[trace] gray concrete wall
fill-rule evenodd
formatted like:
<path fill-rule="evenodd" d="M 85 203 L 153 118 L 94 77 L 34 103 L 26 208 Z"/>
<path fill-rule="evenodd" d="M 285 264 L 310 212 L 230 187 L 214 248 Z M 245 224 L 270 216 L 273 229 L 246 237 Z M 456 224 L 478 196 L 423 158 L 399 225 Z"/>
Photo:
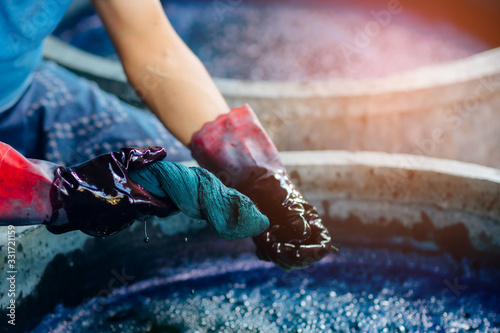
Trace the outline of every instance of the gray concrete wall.
<path fill-rule="evenodd" d="M 338 241 L 354 243 L 363 238 L 383 239 L 388 242 L 391 236 L 403 236 L 417 241 L 434 243 L 438 248 L 460 254 L 472 254 L 476 251 L 500 255 L 500 170 L 456 161 L 444 160 L 412 155 L 360 152 L 356 153 L 337 151 L 307 151 L 283 153 L 284 163 L 295 182 L 318 209 L 321 215 L 326 219 L 332 233 Z"/>
<path fill-rule="evenodd" d="M 295 83 L 291 82 L 256 82 L 215 78 L 216 83 L 231 107 L 248 103 L 252 106 L 276 144 L 279 150 L 318 150 L 333 149 L 355 151 L 360 150 L 412 154 L 463 161 L 500 168 L 500 48 L 457 61 L 419 69 L 385 78 L 365 80 L 350 80 L 344 79 L 322 82 Z M 86 53 L 50 38 L 46 43 L 45 56 L 58 62 L 65 66 L 98 82 L 104 90 L 112 91 L 128 102 L 140 105 L 140 101 L 128 84 L 120 64 Z"/>
<path fill-rule="evenodd" d="M 500 49 L 495 49 L 462 60 L 421 69 L 381 79 L 369 80 L 338 80 L 327 82 L 294 83 L 250 82 L 219 82 L 225 97 L 234 105 L 249 103 L 253 107 L 280 150 L 315 150 L 334 149 L 356 151 L 374 151 L 413 154 L 464 161 L 500 168 Z"/>

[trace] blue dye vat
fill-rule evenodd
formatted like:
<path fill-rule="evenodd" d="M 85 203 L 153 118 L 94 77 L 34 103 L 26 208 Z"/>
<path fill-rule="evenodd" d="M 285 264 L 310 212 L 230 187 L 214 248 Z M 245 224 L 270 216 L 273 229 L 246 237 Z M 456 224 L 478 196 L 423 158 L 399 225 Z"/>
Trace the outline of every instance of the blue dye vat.
<path fill-rule="evenodd" d="M 163 2 L 167 16 L 178 34 L 201 60 L 212 76 L 256 80 L 324 80 L 336 78 L 352 78 L 381 77 L 422 66 L 449 61 L 469 56 L 488 49 L 492 46 L 446 17 L 425 18 L 409 9 L 410 2 L 402 2 L 402 10 L 378 23 L 373 13 L 387 10 L 387 2 L 317 1 L 176 1 Z M 56 30 L 55 35 L 81 49 L 105 57 L 117 59 L 115 51 L 97 15 L 89 10 L 77 20 L 62 25 Z"/>
<path fill-rule="evenodd" d="M 47 315 L 33 332 L 267 332 L 500 332 L 500 268 L 485 265 L 470 259 L 456 260 L 445 254 L 425 254 L 398 250 L 355 248 L 343 247 L 339 253 L 306 270 L 283 272 L 269 263 L 260 261 L 250 254 L 244 254 L 235 259 L 226 258 L 212 259 L 175 269 L 165 267 L 159 276 L 118 289 L 106 298 L 95 298 L 76 308 L 57 307 L 55 313 Z"/>

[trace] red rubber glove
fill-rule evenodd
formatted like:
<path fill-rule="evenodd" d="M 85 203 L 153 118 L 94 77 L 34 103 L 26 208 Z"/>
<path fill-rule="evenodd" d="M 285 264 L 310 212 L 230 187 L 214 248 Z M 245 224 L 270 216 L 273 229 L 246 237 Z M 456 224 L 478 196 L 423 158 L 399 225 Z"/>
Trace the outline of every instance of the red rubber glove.
<path fill-rule="evenodd" d="M 256 245 L 259 258 L 274 262 L 286 270 L 306 267 L 323 258 L 331 250 L 331 239 L 327 229 L 323 225 L 316 210 L 292 183 L 280 159 L 276 148 L 266 133 L 250 107 L 246 105 L 240 108 L 234 108 L 230 113 L 219 116 L 216 120 L 205 124 L 202 129 L 195 133 L 189 146 L 193 156 L 201 166 L 215 174 L 226 185 L 234 188 L 249 197 L 270 220 L 270 228 L 262 234 L 253 238 Z"/>
<path fill-rule="evenodd" d="M 178 211 L 177 207 L 168 199 L 156 197 L 129 179 L 128 172 L 162 159 L 166 156 L 166 151 L 160 147 L 150 147 L 146 149 L 124 148 L 120 151 L 102 155 L 90 161 L 71 167 L 65 168 L 45 161 L 26 159 L 11 147 L 0 142 L 0 220 L 9 224 L 23 225 L 46 224 L 48 230 L 56 234 L 77 230 L 93 236 L 110 236 L 131 225 L 135 220 L 143 215 L 167 216 Z"/>

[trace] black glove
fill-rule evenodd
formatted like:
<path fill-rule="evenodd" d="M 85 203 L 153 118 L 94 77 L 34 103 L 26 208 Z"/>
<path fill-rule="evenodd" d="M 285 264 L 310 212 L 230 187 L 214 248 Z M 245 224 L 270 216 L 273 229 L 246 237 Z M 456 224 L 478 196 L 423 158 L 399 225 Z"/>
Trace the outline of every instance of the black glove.
<path fill-rule="evenodd" d="M 139 217 L 153 215 L 163 217 L 176 213 L 178 209 L 172 201 L 167 198 L 158 198 L 130 180 L 128 173 L 148 164 L 164 159 L 167 151 L 160 147 L 150 147 L 146 149 L 132 148 L 122 148 L 120 151 L 102 155 L 90 161 L 67 168 L 59 167 L 55 170 L 55 176 L 51 193 L 51 198 L 55 213 L 47 224 L 47 229 L 56 234 L 74 230 L 80 230 L 88 235 L 97 236 L 108 236 L 116 233 L 129 226 Z M 57 218 L 64 214 L 68 217 L 61 223 Z"/>
<path fill-rule="evenodd" d="M 257 248 L 257 254 L 262 259 L 274 262 L 284 269 L 304 268 L 321 259 L 331 251 L 331 240 L 328 230 L 324 227 L 316 210 L 292 183 L 279 157 L 278 152 L 249 106 L 246 105 L 240 108 L 234 108 L 230 113 L 219 116 L 216 120 L 205 124 L 201 130 L 195 133 L 189 146 L 193 156 L 201 166 L 215 174 L 226 185 L 236 189 L 249 197 L 270 220 L 270 226 L 267 231 L 253 238 Z"/>
<path fill-rule="evenodd" d="M 120 151 L 102 155 L 90 161 L 71 167 L 65 168 L 46 161 L 27 159 L 10 146 L 0 142 L 0 225 L 4 223 L 18 225 L 46 224 L 48 230 L 57 234 L 74 230 L 80 230 L 92 236 L 106 236 L 114 234 L 132 224 L 136 219 L 146 215 L 167 216 L 179 211 L 169 198 L 158 198 L 130 180 L 128 173 L 148 164 L 161 160 L 166 156 L 166 151 L 160 147 L 152 147 L 145 149 L 125 148 Z"/>

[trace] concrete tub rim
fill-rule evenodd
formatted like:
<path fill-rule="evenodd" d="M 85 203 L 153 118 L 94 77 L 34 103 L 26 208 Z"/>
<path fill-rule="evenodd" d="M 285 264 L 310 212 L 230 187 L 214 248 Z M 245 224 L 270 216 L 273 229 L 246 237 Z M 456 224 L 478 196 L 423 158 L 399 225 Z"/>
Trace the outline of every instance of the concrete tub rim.
<path fill-rule="evenodd" d="M 303 183 L 302 192 L 318 205 L 324 199 L 335 205 L 343 205 L 352 210 L 360 209 L 359 216 L 367 229 L 375 226 L 380 229 L 392 227 L 376 219 L 370 220 L 371 211 L 364 215 L 362 210 L 379 206 L 380 212 L 402 218 L 409 216 L 414 220 L 407 223 L 402 220 L 402 224 L 409 230 L 420 222 L 419 217 L 420 210 L 427 210 L 433 224 L 430 229 L 440 233 L 442 237 L 452 239 L 456 236 L 447 227 L 463 223 L 462 227 L 469 232 L 471 247 L 467 247 L 460 255 L 468 255 L 477 258 L 476 254 L 484 254 L 486 258 L 492 255 L 497 259 L 500 255 L 500 207 L 494 207 L 493 212 L 478 213 L 477 206 L 462 207 L 463 196 L 444 206 L 444 213 L 434 209 L 435 203 L 431 195 L 416 203 L 401 197 L 388 205 L 381 203 L 388 194 L 387 190 L 371 192 L 371 197 L 357 195 L 365 184 L 360 179 L 379 179 L 385 173 L 395 170 L 411 171 L 415 173 L 414 179 L 407 180 L 417 184 L 422 181 L 445 178 L 455 180 L 459 188 L 473 184 L 470 195 L 477 197 L 495 197 L 500 201 L 500 170 L 463 162 L 418 156 L 372 152 L 324 151 L 295 151 L 281 153 L 281 157 L 292 178 L 299 177 Z M 45 268 L 58 256 L 68 256 L 102 240 L 88 236 L 78 231 L 60 235 L 52 235 L 41 226 L 17 227 L 16 243 L 22 244 L 24 259 L 19 258 L 19 273 L 18 295 L 31 295 L 42 279 Z M 179 227 L 171 233 L 166 233 L 163 228 L 172 229 L 167 224 L 160 221 L 150 221 L 165 241 L 175 238 L 184 238 L 181 233 L 196 233 L 205 235 L 206 231 L 199 232 L 204 226 L 180 216 L 178 221 L 170 220 Z M 136 223 L 130 228 L 116 235 L 113 239 L 121 239 L 121 243 L 131 247 L 130 240 L 138 241 L 138 234 L 143 234 L 142 225 Z M 342 187 L 332 189 L 329 185 L 333 182 L 347 184 L 353 188 L 352 197 L 346 196 L 342 192 Z M 427 241 L 424 251 L 439 252 L 447 252 L 447 249 L 438 244 L 429 246 Z M 0 258 L 0 278 L 5 278 L 7 261 Z M 343 221 L 343 217 L 334 217 L 326 222 L 350 224 L 351 220 Z M 327 224 L 329 228 L 333 227 L 334 240 L 342 239 L 336 225 Z M 0 307 L 9 303 L 5 292 L 0 298 Z M 455 214 L 462 214 L 470 219 L 463 221 L 454 219 Z M 5 241 L 7 226 L 0 227 L 0 234 Z M 488 245 L 484 241 L 482 235 L 486 232 L 490 239 Z M 111 236 L 106 241 L 109 246 L 115 244 Z M 183 162 L 188 166 L 196 166 L 194 161 Z M 371 246 L 366 243 L 355 243 L 360 246 Z M 380 203 L 372 199 L 380 195 Z M 416 210 L 416 214 L 408 214 L 408 210 Z M 408 158 L 417 158 L 409 165 Z M 325 174 L 329 179 L 317 179 Z M 314 196 L 317 186 L 321 190 Z M 423 195 L 409 191 L 410 195 Z M 217 239 L 214 233 L 209 239 Z M 3 257 L 7 256 L 7 251 L 3 251 Z M 440 217 L 446 217 L 447 221 L 441 220 Z M 384 242 L 386 247 L 393 246 Z M 6 246 L 1 243 L 0 248 Z"/>
<path fill-rule="evenodd" d="M 477 95 L 480 85 L 487 89 L 476 98 L 483 98 L 496 93 L 500 84 L 500 51 L 500 46 L 465 58 L 449 62 L 427 66 L 381 78 L 369 79 L 337 79 L 326 81 L 296 82 L 280 81 L 251 81 L 223 78 L 213 78 L 224 96 L 229 99 L 246 100 L 280 100 L 285 99 L 303 101 L 316 99 L 334 101 L 347 100 L 360 101 L 368 104 L 374 97 L 393 104 L 389 109 L 393 112 L 402 112 L 414 109 L 407 100 L 420 102 L 419 106 L 444 105 L 465 100 L 463 92 L 470 92 L 471 86 L 475 87 L 472 92 Z M 50 35 L 45 42 L 44 54 L 45 58 L 56 62 L 72 70 L 102 79 L 124 83 L 128 83 L 120 62 L 91 54 L 76 48 Z M 388 112 L 386 108 L 372 108 L 368 105 L 364 108 L 347 108 L 332 112 L 365 115 Z M 432 93 L 434 90 L 441 93 Z"/>

